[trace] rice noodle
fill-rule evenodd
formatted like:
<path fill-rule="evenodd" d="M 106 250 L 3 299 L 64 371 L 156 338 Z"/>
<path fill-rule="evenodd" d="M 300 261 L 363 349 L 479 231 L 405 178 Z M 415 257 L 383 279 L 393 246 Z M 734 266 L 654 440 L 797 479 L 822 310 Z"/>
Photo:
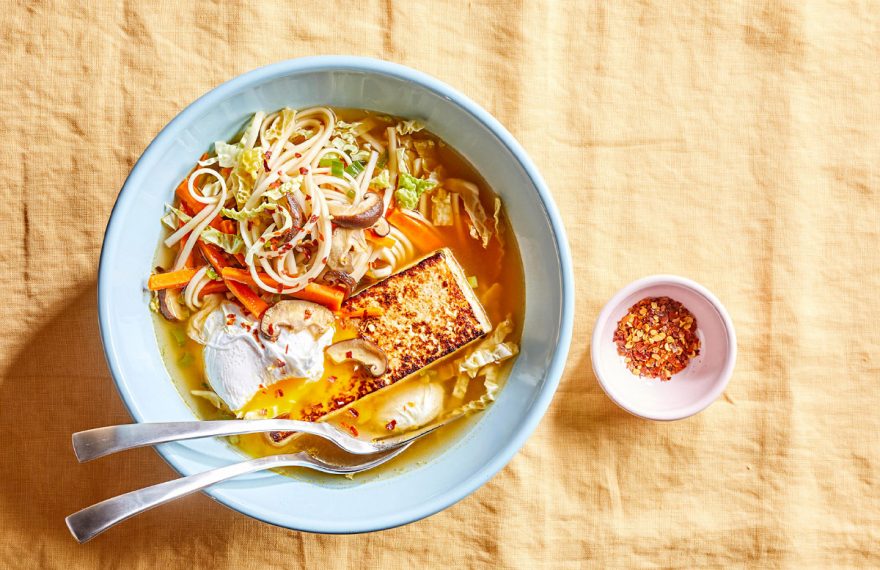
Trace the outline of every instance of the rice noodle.
<path fill-rule="evenodd" d="M 391 204 L 401 166 L 397 149 L 411 145 L 411 137 L 399 137 L 395 126 L 380 129 L 377 122 L 366 120 L 360 128 L 337 130 L 336 114 L 328 107 L 315 107 L 299 111 L 286 109 L 267 114 L 257 112 L 239 142 L 243 149 L 256 148 L 262 152 L 263 167 L 247 173 L 235 169 L 224 179 L 214 162 L 193 172 L 188 179 L 188 191 L 193 200 L 206 205 L 164 241 L 167 246 L 173 246 L 189 236 L 179 250 L 173 269 L 184 267 L 201 234 L 234 195 L 243 201 L 238 203 L 238 210 L 254 210 L 267 201 L 281 206 L 242 218 L 237 224 L 245 266 L 258 289 L 266 292 L 288 294 L 301 290 L 331 267 L 328 263 L 333 256 L 357 281 L 367 274 L 374 279 L 386 276 L 409 261 L 416 251 L 409 239 L 395 227 L 389 234 L 395 245 L 388 247 L 376 247 L 365 241 L 363 230 L 334 229 L 331 212 L 355 208 L 365 199 L 382 153 L 388 152 L 387 166 L 390 185 L 382 193 L 385 214 Z M 369 157 L 356 178 L 346 171 L 340 176 L 320 164 L 326 156 L 341 161 L 347 170 L 353 163 L 352 135 L 359 153 L 369 149 Z M 203 267 L 184 289 L 184 300 L 192 310 L 203 305 L 199 292 L 210 280 Z M 425 194 L 420 201 L 421 213 L 402 210 L 426 223 L 431 206 Z M 284 185 L 285 197 L 276 192 L 269 200 L 263 195 Z M 459 203 L 453 200 L 453 215 L 456 223 L 460 220 Z M 197 182 L 211 176 L 215 180 L 196 189 Z M 415 163 L 416 172 L 424 172 L 424 162 L 420 160 Z"/>
<path fill-rule="evenodd" d="M 178 270 L 183 268 L 202 232 L 220 212 L 224 205 L 227 195 L 227 189 L 226 182 L 220 174 L 212 169 L 204 168 L 197 170 L 190 175 L 188 183 L 190 192 L 195 197 L 193 185 L 196 178 L 204 173 L 216 177 L 220 189 L 220 193 L 202 197 L 211 201 L 198 200 L 207 205 L 203 209 L 165 241 L 166 246 L 170 247 L 179 241 L 189 231 L 189 237 L 179 251 L 172 270 Z"/>
<path fill-rule="evenodd" d="M 370 144 L 372 148 L 380 153 L 384 153 L 385 149 L 384 145 L 375 138 L 370 135 L 366 132 L 360 134 L 360 137 Z"/>
<path fill-rule="evenodd" d="M 199 298 L 199 294 L 203 287 L 211 280 L 207 275 L 208 266 L 206 265 L 196 272 L 196 273 L 184 289 L 184 299 L 186 306 L 192 310 L 195 310 L 201 307 L 203 303 Z"/>

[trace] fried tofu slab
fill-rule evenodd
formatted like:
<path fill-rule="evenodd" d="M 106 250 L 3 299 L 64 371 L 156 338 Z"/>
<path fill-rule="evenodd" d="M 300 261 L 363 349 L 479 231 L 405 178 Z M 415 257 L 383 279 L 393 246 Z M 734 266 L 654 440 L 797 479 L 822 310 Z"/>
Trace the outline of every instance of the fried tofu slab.
<path fill-rule="evenodd" d="M 341 375 L 325 388 L 319 401 L 309 402 L 294 419 L 313 421 L 407 378 L 435 362 L 486 336 L 493 329 L 488 317 L 473 291 L 462 269 L 448 248 L 436 251 L 405 269 L 365 289 L 347 300 L 341 309 L 348 314 L 362 314 L 369 308 L 381 307 L 383 315 L 351 319 L 350 326 L 355 335 L 372 342 L 384 351 L 387 358 L 387 371 L 379 377 L 373 377 L 361 369 L 346 378 Z"/>

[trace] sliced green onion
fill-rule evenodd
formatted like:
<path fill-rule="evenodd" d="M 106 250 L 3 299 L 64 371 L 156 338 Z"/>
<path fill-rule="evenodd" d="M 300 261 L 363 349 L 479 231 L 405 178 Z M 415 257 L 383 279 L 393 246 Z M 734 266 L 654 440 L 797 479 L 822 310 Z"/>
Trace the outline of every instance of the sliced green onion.
<path fill-rule="evenodd" d="M 331 163 L 331 174 L 336 177 L 343 177 L 344 167 L 344 162 L 337 160 L 333 160 Z"/>
<path fill-rule="evenodd" d="M 467 280 L 469 284 L 472 289 L 476 289 L 478 286 L 478 281 L 476 276 L 468 276 Z"/>
<path fill-rule="evenodd" d="M 336 159 L 328 156 L 323 158 L 319 161 L 319 167 L 331 167 L 332 163 L 338 159 Z"/>
<path fill-rule="evenodd" d="M 353 161 L 344 171 L 353 177 L 357 177 L 365 168 L 365 165 L 360 161 Z"/>
<path fill-rule="evenodd" d="M 384 168 L 387 163 L 388 159 L 388 153 L 389 152 L 385 151 L 379 157 L 377 161 L 376 168 L 378 170 Z"/>

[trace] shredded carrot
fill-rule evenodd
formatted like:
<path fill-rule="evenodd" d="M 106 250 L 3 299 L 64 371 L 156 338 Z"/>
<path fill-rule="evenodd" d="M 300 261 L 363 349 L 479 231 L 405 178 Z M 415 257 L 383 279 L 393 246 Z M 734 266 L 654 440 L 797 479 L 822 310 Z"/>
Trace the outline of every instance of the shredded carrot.
<path fill-rule="evenodd" d="M 426 252 L 433 251 L 442 247 L 442 242 L 436 231 L 431 227 L 413 217 L 408 215 L 397 209 L 393 209 L 388 212 L 387 217 L 388 221 L 397 228 L 412 241 L 415 246 Z"/>
<path fill-rule="evenodd" d="M 263 314 L 269 307 L 265 301 L 246 284 L 228 280 L 226 282 L 228 288 L 233 294 L 243 305 L 247 310 L 257 318 L 261 318 Z"/>
<path fill-rule="evenodd" d="M 218 229 L 222 232 L 228 234 L 233 234 L 237 233 L 237 229 L 234 221 L 227 219 L 223 219 L 219 218 L 215 218 L 215 221 L 219 221 L 217 230 Z"/>
<path fill-rule="evenodd" d="M 311 301 L 325 306 L 334 311 L 338 311 L 344 298 L 344 291 L 337 287 L 316 283 L 309 283 L 304 289 L 290 294 L 294 298 Z M 221 274 L 225 280 L 256 286 L 256 282 L 247 269 L 224 267 Z M 284 288 L 281 284 L 264 273 L 258 273 L 260 280 L 271 288 Z"/>
<path fill-rule="evenodd" d="M 344 293 L 341 289 L 331 286 L 315 283 L 311 283 L 301 290 L 291 294 L 295 298 L 314 302 L 325 306 L 334 311 L 338 311 L 344 298 Z"/>
<path fill-rule="evenodd" d="M 228 287 L 224 281 L 212 281 L 203 286 L 199 293 L 200 297 L 211 294 L 218 293 L 222 293 L 227 291 Z"/>
<path fill-rule="evenodd" d="M 389 248 L 394 246 L 396 242 L 393 238 L 389 237 L 384 237 L 380 236 L 370 229 L 365 232 L 365 236 L 367 240 L 382 248 Z"/>
<path fill-rule="evenodd" d="M 157 290 L 183 287 L 190 281 L 197 271 L 195 268 L 186 268 L 171 272 L 152 274 L 149 278 L 147 287 L 151 290 Z"/>
<path fill-rule="evenodd" d="M 221 169 L 220 167 L 220 172 L 221 176 L 225 179 L 229 176 L 233 168 L 229 167 L 222 167 Z"/>
<path fill-rule="evenodd" d="M 223 267 L 221 271 L 221 276 L 225 279 L 247 284 L 253 286 L 257 286 L 256 282 L 251 275 L 248 269 L 229 267 Z M 264 273 L 258 272 L 261 281 L 270 287 L 277 288 L 279 283 Z"/>
<path fill-rule="evenodd" d="M 385 314 L 385 310 L 383 307 L 375 306 L 369 306 L 362 309 L 354 310 L 340 309 L 336 314 L 344 318 L 355 318 L 378 317 Z"/>
<path fill-rule="evenodd" d="M 175 193 L 183 206 L 186 207 L 182 209 L 189 210 L 190 215 L 194 215 L 202 210 L 206 205 L 194 199 L 188 189 L 188 176 L 180 184 L 176 189 Z"/>
<path fill-rule="evenodd" d="M 212 266 L 217 273 L 222 273 L 223 268 L 229 265 L 224 256 L 224 253 L 217 247 L 213 245 L 198 241 L 198 244 L 201 252 L 204 257 Z"/>

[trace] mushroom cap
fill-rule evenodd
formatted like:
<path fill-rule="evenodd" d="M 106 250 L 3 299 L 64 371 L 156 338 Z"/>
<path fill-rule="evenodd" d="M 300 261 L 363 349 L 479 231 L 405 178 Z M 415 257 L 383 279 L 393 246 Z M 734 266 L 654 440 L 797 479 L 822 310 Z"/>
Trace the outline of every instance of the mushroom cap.
<path fill-rule="evenodd" d="M 345 292 L 344 298 L 349 298 L 357 285 L 357 283 L 350 274 L 339 270 L 329 269 L 322 275 L 321 280 L 327 284 L 343 288 Z"/>
<path fill-rule="evenodd" d="M 162 289 L 157 292 L 159 311 L 166 320 L 174 322 L 183 321 L 185 316 L 183 308 L 178 301 L 180 293 L 179 289 Z"/>
<path fill-rule="evenodd" d="M 362 229 L 372 227 L 382 215 L 384 210 L 384 204 L 381 196 L 374 192 L 367 192 L 362 201 L 356 205 L 350 205 L 342 206 L 334 204 L 329 206 L 330 213 L 333 217 L 333 222 L 340 227 L 356 229 Z"/>
<path fill-rule="evenodd" d="M 372 342 L 362 338 L 353 338 L 335 343 L 326 349 L 326 353 L 335 364 L 350 361 L 359 362 L 372 377 L 379 377 L 387 371 L 387 357 L 383 350 Z"/>
<path fill-rule="evenodd" d="M 371 228 L 374 233 L 380 237 L 387 237 L 390 233 L 391 227 L 389 223 L 385 217 L 380 217 L 376 222 Z"/>
<path fill-rule="evenodd" d="M 280 333 L 280 327 L 287 327 L 295 333 L 304 330 L 308 330 L 316 337 L 321 335 L 334 324 L 335 318 L 332 312 L 324 306 L 312 302 L 300 300 L 283 300 L 270 307 L 264 313 L 260 322 L 260 330 L 263 336 L 270 340 L 277 340 Z"/>

